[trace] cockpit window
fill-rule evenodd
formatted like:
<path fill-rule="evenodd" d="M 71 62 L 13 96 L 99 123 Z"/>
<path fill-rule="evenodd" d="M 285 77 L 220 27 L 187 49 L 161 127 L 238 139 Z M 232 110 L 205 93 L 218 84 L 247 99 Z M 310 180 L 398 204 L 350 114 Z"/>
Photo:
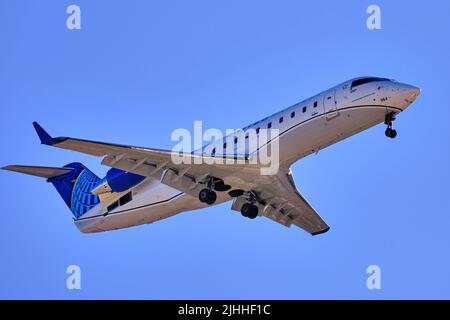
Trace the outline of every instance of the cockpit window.
<path fill-rule="evenodd" d="M 364 78 L 356 80 L 353 81 L 351 85 L 351 89 L 355 88 L 356 87 L 367 83 L 381 81 L 390 81 L 390 80 L 386 78 L 368 77 L 369 78 Z"/>

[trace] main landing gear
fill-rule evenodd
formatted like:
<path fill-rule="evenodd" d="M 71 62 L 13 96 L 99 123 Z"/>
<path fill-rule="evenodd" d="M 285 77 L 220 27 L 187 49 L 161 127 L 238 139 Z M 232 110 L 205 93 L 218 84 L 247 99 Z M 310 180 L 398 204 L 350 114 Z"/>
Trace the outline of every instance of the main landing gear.
<path fill-rule="evenodd" d="M 252 192 L 254 191 L 246 192 L 243 190 L 237 189 L 229 192 L 229 195 L 233 197 L 238 197 L 243 196 L 248 201 L 242 205 L 241 209 L 241 213 L 243 217 L 246 217 L 250 219 L 255 219 L 258 215 L 258 207 L 254 204 L 257 200 L 255 194 Z"/>
<path fill-rule="evenodd" d="M 397 136 L 397 132 L 396 130 L 392 128 L 393 121 L 395 120 L 395 113 L 393 112 L 389 112 L 391 113 L 386 114 L 385 119 L 385 123 L 387 126 L 385 133 L 386 136 L 393 139 L 394 138 Z"/>
<path fill-rule="evenodd" d="M 214 204 L 217 198 L 217 194 L 212 190 L 207 188 L 203 188 L 199 193 L 199 200 L 204 203 L 206 203 L 209 205 L 210 205 Z"/>
<path fill-rule="evenodd" d="M 227 191 L 231 189 L 231 186 L 224 183 L 225 182 L 221 179 L 213 177 L 211 177 L 207 180 L 206 184 L 206 188 L 202 189 L 199 193 L 199 200 L 204 203 L 206 203 L 210 205 L 214 204 L 217 199 L 217 195 L 215 191 L 221 192 L 223 191 Z"/>
<path fill-rule="evenodd" d="M 251 203 L 248 202 L 244 204 L 243 205 L 241 208 L 241 212 L 242 216 L 252 219 L 255 219 L 258 215 L 258 207 Z"/>

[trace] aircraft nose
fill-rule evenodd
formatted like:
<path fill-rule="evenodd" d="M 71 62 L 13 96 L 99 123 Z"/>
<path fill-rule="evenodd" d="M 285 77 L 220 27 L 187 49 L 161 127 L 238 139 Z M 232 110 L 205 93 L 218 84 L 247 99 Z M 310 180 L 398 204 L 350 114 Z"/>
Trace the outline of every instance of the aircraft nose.
<path fill-rule="evenodd" d="M 413 101 L 417 98 L 420 93 L 420 88 L 413 86 L 409 85 L 407 89 L 406 89 L 408 97 L 408 100 Z"/>
<path fill-rule="evenodd" d="M 409 85 L 405 85 L 405 89 L 404 90 L 407 97 L 408 98 L 410 98 L 407 100 L 412 100 L 414 101 L 420 93 L 420 89 L 417 87 Z"/>
<path fill-rule="evenodd" d="M 415 100 L 418 96 L 420 93 L 420 88 L 419 88 L 415 86 L 406 84 L 402 84 L 400 90 L 402 98 L 409 104 L 410 104 L 415 101 Z"/>

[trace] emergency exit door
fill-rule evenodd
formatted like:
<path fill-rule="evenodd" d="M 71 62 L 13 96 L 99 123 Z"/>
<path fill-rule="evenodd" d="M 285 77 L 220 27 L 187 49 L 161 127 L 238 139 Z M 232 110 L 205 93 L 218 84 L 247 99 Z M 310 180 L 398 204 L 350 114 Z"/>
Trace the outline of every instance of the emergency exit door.
<path fill-rule="evenodd" d="M 332 90 L 328 92 L 327 92 L 324 97 L 324 111 L 326 115 L 327 118 L 332 118 L 338 114 L 337 109 L 336 94 L 336 90 Z"/>

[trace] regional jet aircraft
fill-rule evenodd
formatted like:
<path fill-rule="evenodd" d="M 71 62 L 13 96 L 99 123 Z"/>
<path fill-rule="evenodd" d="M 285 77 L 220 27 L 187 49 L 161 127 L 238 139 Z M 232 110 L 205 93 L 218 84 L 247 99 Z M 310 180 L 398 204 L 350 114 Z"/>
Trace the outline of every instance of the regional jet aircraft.
<path fill-rule="evenodd" d="M 102 180 L 80 163 L 71 163 L 61 167 L 24 166 L 19 165 L 5 166 L 4 169 L 46 178 L 48 182 L 52 183 L 73 213 L 74 222 L 81 232 L 92 233 L 151 223 L 190 210 L 198 209 L 232 200 L 231 210 L 240 211 L 244 217 L 253 219 L 261 215 L 287 227 L 295 225 L 314 235 L 327 232 L 330 228 L 297 189 L 289 168 L 295 161 L 382 122 L 386 125 L 385 135 L 392 139 L 398 134 L 392 125 L 396 115 L 405 110 L 419 95 L 420 90 L 416 87 L 385 78 L 363 77 L 347 81 L 310 98 L 243 128 L 241 134 L 234 134 L 210 143 L 197 152 L 182 154 L 183 160 L 204 160 L 179 162 L 172 161 L 177 152 L 64 137 L 51 137 L 37 122 L 33 124 L 42 144 L 75 151 L 103 158 L 102 163 L 111 168 Z M 279 168 L 276 174 L 261 175 L 261 164 L 249 161 L 275 142 L 279 144 Z M 278 129 L 278 134 L 275 138 L 268 136 L 257 147 L 244 149 L 244 154 L 240 155 L 236 151 L 248 138 L 246 133 L 252 131 L 258 136 L 263 129 Z M 213 160 L 230 158 L 235 160 L 231 165 Z"/>

